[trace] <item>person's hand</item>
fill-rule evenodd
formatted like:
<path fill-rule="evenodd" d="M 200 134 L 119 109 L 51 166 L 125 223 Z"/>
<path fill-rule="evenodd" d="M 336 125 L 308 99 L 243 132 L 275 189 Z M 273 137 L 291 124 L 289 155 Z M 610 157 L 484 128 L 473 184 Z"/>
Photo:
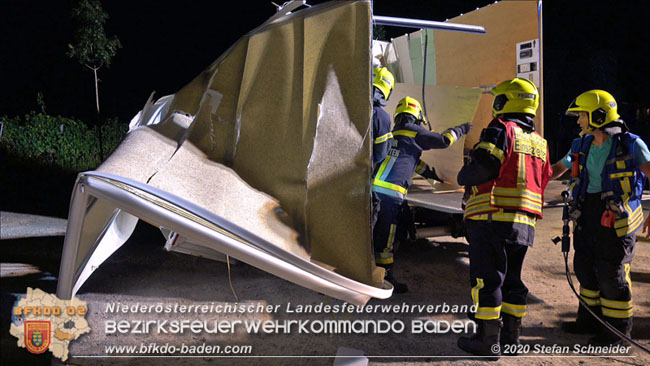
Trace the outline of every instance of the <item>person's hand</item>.
<path fill-rule="evenodd" d="M 427 168 L 421 175 L 425 178 L 435 180 L 441 182 L 443 182 L 443 180 L 437 176 L 436 171 L 435 173 L 435 168 L 431 167 L 427 167 Z"/>
<path fill-rule="evenodd" d="M 459 125 L 455 129 L 462 135 L 466 135 L 470 131 L 473 126 L 473 124 L 471 123 L 467 123 Z"/>

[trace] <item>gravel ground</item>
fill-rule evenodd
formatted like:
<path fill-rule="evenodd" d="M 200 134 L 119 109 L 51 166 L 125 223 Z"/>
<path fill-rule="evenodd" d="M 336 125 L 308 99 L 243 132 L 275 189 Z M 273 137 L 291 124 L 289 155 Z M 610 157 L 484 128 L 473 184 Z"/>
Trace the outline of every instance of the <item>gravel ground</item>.
<path fill-rule="evenodd" d="M 325 365 L 352 363 L 352 358 L 333 358 L 342 346 L 363 352 L 371 365 L 479 365 L 486 361 L 468 355 L 456 347 L 457 333 L 416 333 L 411 330 L 413 322 L 465 321 L 465 314 L 443 311 L 442 305 L 465 305 L 471 303 L 465 240 L 446 237 L 417 241 L 400 247 L 396 274 L 409 284 L 410 292 L 396 295 L 387 300 L 370 300 L 369 305 L 425 306 L 440 305 L 439 311 L 356 313 L 288 313 L 297 310 L 299 305 L 344 305 L 341 301 L 325 297 L 242 263 L 230 265 L 231 289 L 227 264 L 185 255 L 165 252 L 162 248 L 163 240 L 156 228 L 141 222 L 130 240 L 92 276 L 76 296 L 88 303 L 89 312 L 86 317 L 92 330 L 71 343 L 69 365 L 145 365 L 159 363 L 186 365 L 220 364 L 237 365 Z M 650 356 L 633 348 L 625 357 L 572 353 L 574 344 L 585 345 L 588 337 L 564 334 L 558 327 L 560 321 L 572 319 L 578 304 L 566 282 L 562 253 L 550 240 L 561 233 L 561 208 L 548 208 L 538 227 L 535 245 L 527 254 L 523 277 L 530 290 L 528 315 L 524 320 L 523 344 L 531 348 L 529 353 L 516 357 L 503 357 L 493 365 L 609 365 L 613 363 L 643 365 L 650 363 Z M 15 345 L 16 338 L 8 334 L 10 310 L 16 295 L 25 292 L 26 287 L 36 287 L 54 293 L 63 238 L 33 238 L 0 241 L 2 262 L 34 264 L 44 272 L 38 275 L 2 279 L 1 328 L 2 364 L 51 364 L 50 354 L 33 355 Z M 347 334 L 300 333 L 298 327 L 291 328 L 289 334 L 247 332 L 242 324 L 257 321 L 280 321 L 303 320 L 313 325 L 328 320 L 383 320 L 394 324 L 405 323 L 403 332 Z M 106 333 L 106 325 L 119 320 L 209 320 L 209 324 L 216 320 L 239 325 L 231 332 L 225 328 L 216 334 L 186 332 L 182 334 L 134 334 Z M 631 275 L 634 283 L 635 316 L 634 339 L 650 347 L 650 245 L 647 241 L 639 241 Z M 107 358 L 106 346 L 117 345 L 155 347 L 167 345 L 178 347 L 193 345 L 225 346 L 252 346 L 248 355 L 193 357 L 153 358 L 151 353 Z M 233 288 L 240 304 L 272 306 L 273 312 L 156 314 L 154 305 L 233 305 L 236 301 Z M 154 313 L 118 313 L 107 311 L 110 305 L 153 305 Z M 541 346 L 570 347 L 568 353 L 551 349 L 541 354 Z"/>

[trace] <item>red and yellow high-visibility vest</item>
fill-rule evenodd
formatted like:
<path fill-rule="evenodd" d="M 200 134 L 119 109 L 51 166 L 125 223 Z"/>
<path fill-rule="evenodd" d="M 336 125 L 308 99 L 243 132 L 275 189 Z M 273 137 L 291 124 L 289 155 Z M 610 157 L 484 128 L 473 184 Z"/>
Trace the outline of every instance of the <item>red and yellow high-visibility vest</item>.
<path fill-rule="evenodd" d="M 507 134 L 506 152 L 489 142 L 479 141 L 473 150 L 484 149 L 501 162 L 499 176 L 495 179 L 472 187 L 464 206 L 464 218 L 477 220 L 486 219 L 489 214 L 491 219 L 497 221 L 518 222 L 535 226 L 535 217 L 542 218 L 543 192 L 553 172 L 549 160 L 547 141 L 536 132 L 526 132 L 513 121 L 505 121 L 495 118 L 489 125 L 499 123 L 504 125 Z M 517 211 L 533 215 L 512 213 Z"/>

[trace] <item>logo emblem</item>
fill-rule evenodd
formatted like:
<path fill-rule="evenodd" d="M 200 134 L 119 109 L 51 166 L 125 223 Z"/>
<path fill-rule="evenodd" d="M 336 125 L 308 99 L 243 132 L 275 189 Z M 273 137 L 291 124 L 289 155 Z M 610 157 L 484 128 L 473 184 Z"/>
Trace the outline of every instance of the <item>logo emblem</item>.
<path fill-rule="evenodd" d="M 50 321 L 24 321 L 25 341 L 25 345 L 29 352 L 37 354 L 45 352 L 49 347 L 51 338 L 50 334 L 51 325 Z"/>

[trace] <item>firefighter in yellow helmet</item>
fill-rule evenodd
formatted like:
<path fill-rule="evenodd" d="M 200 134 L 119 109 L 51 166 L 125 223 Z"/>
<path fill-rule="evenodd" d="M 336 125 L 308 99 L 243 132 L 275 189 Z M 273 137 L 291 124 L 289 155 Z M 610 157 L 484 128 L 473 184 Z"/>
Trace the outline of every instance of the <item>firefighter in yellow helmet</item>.
<path fill-rule="evenodd" d="M 471 295 L 477 310 L 472 316 L 478 325 L 478 332 L 471 337 L 462 337 L 457 341 L 460 348 L 475 355 L 498 356 L 503 345 L 518 345 L 522 319 L 526 314 L 526 298 L 528 290 L 521 278 L 521 274 L 524 258 L 528 248 L 533 245 L 536 220 L 542 218 L 543 193 L 551 175 L 551 165 L 548 159 L 547 141 L 535 131 L 534 117 L 539 104 L 539 96 L 536 86 L 527 79 L 515 78 L 501 83 L 492 89 L 494 118 L 482 132 L 479 141 L 472 150 L 470 162 L 462 168 L 457 177 L 458 184 L 465 186 L 465 196 L 463 201 L 466 238 L 469 243 Z"/>
<path fill-rule="evenodd" d="M 394 87 L 394 77 L 390 71 L 385 67 L 373 69 L 373 95 L 372 99 L 373 103 L 372 121 L 373 143 L 372 164 L 374 165 L 381 162 L 386 156 L 390 147 L 390 141 L 392 137 L 391 129 L 392 125 L 390 115 L 381 107 L 385 107 Z"/>
<path fill-rule="evenodd" d="M 372 115 L 372 136 L 373 142 L 371 159 L 373 171 L 378 164 L 382 162 L 388 153 L 393 136 L 391 131 L 392 127 L 392 123 L 390 115 L 382 108 L 386 106 L 394 87 L 394 78 L 391 72 L 385 67 L 378 67 L 373 70 L 372 89 L 372 102 L 373 106 Z M 372 228 L 374 228 L 379 212 L 380 200 L 376 193 L 372 192 Z"/>
<path fill-rule="evenodd" d="M 650 221 L 643 222 L 641 198 L 646 175 L 650 174 L 650 153 L 646 144 L 637 136 L 631 133 L 618 113 L 616 99 L 609 93 L 602 90 L 590 90 L 579 95 L 567 109 L 567 114 L 578 116 L 577 122 L 582 130 L 581 136 L 573 140 L 570 150 L 563 159 L 553 165 L 553 177 L 558 177 L 571 168 L 570 199 L 570 212 L 575 221 L 573 235 L 574 251 L 574 270 L 580 283 L 579 292 L 589 309 L 628 336 L 632 330 L 633 308 L 630 273 L 630 265 L 635 254 L 636 231 L 643 225 L 643 231 L 647 230 Z M 604 344 L 619 343 L 619 339 L 603 327 L 583 305 L 579 305 L 576 321 L 562 323 L 562 329 L 569 333 L 594 334 L 590 344 Z"/>
<path fill-rule="evenodd" d="M 420 103 L 416 99 L 409 97 L 404 97 L 397 105 L 394 115 L 394 128 L 392 132 L 393 137 L 388 155 L 374 171 L 372 191 L 379 197 L 380 202 L 378 218 L 373 230 L 373 241 L 376 264 L 386 269 L 386 280 L 394 285 L 396 294 L 408 291 L 407 285 L 397 281 L 393 272 L 394 254 L 397 248 L 395 238 L 398 216 L 411 181 L 412 177 L 416 172 L 427 178 L 439 180 L 434 170 L 419 160 L 423 150 L 447 148 L 464 135 L 468 133 L 472 125 L 468 123 L 448 129 L 441 133 L 432 132 L 420 125 L 425 120 Z"/>

